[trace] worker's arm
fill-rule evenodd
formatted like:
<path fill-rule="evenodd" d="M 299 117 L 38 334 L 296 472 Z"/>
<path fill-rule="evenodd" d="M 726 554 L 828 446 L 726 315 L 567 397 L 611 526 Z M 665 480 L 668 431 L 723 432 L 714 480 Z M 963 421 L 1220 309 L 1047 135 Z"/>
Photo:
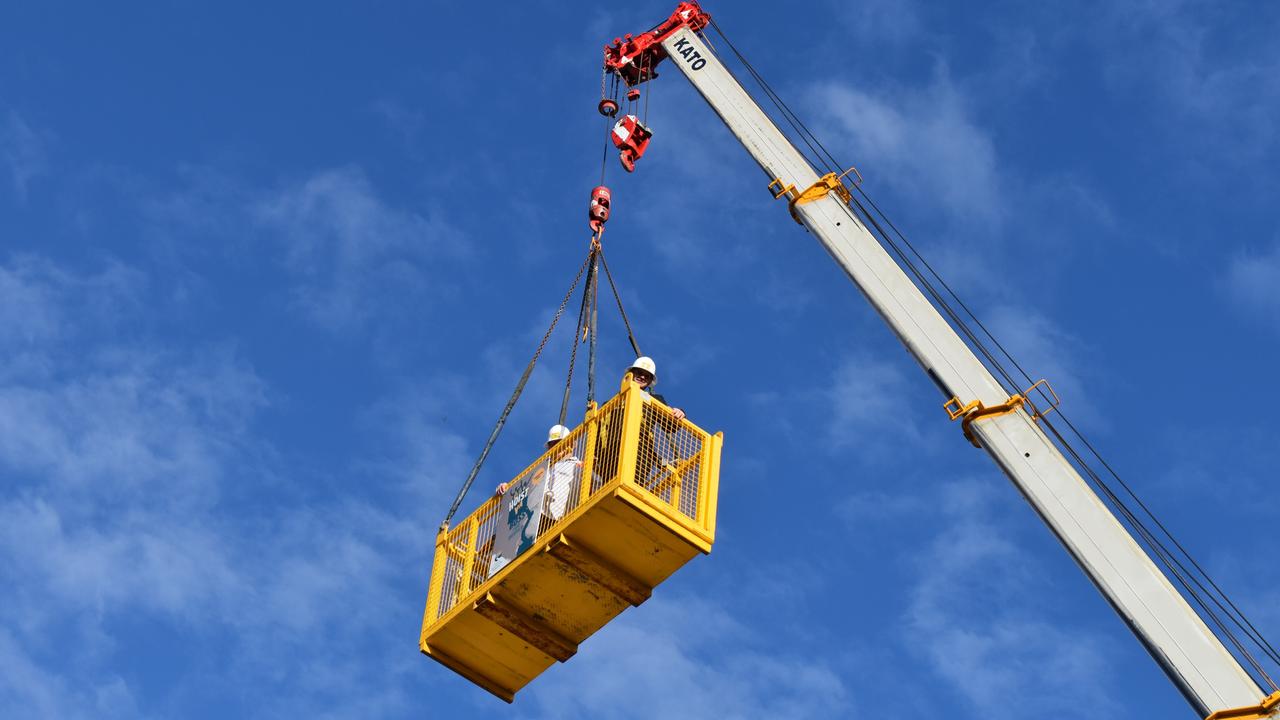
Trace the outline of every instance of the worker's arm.
<path fill-rule="evenodd" d="M 664 396 L 650 391 L 649 396 L 656 400 L 665 406 L 671 409 L 672 414 L 675 419 L 679 420 L 684 418 L 685 414 L 683 410 L 679 408 L 672 407 L 670 403 L 668 403 Z"/>

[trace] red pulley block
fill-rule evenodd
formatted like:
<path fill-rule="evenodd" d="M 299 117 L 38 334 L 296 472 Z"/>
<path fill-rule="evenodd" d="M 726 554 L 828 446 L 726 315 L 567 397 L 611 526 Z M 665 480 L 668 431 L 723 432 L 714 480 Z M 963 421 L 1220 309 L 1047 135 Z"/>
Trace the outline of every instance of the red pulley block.
<path fill-rule="evenodd" d="M 597 186 L 592 190 L 589 208 L 589 225 L 594 232 L 598 233 L 602 231 L 604 223 L 609 219 L 611 198 L 609 189 L 605 186 Z"/>
<path fill-rule="evenodd" d="M 627 172 L 633 172 L 637 160 L 643 155 L 652 136 L 652 132 L 640 122 L 636 116 L 629 114 L 620 119 L 615 125 L 611 133 L 611 139 L 613 143 L 620 151 L 619 157 L 622 165 Z"/>
<path fill-rule="evenodd" d="M 632 88 L 627 91 L 626 97 L 630 101 L 637 101 L 640 97 L 640 92 L 638 88 Z"/>

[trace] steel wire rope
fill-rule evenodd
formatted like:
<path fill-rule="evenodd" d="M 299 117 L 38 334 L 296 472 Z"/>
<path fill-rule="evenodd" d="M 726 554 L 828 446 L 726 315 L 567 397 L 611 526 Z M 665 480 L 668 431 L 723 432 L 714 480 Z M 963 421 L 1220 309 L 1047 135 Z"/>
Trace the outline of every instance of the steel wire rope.
<path fill-rule="evenodd" d="M 787 122 L 818 159 L 815 165 L 829 172 L 840 172 L 843 168 L 817 137 L 741 53 L 737 49 L 712 19 L 712 25 L 734 54 L 765 93 Z M 1013 382 L 1008 373 L 967 324 L 933 286 L 906 253 L 902 251 L 866 208 L 858 205 L 864 219 L 874 225 L 880 236 L 902 261 L 970 341 L 970 345 L 983 354 L 1005 380 L 1005 390 L 1011 394 L 1017 391 L 1017 383 Z M 923 262 L 932 274 L 941 281 L 940 277 L 899 231 L 898 233 L 909 249 Z M 858 191 L 893 228 L 891 223 L 859 185 L 854 184 Z M 958 300 L 958 296 L 943 282 L 945 288 Z"/>
<path fill-rule="evenodd" d="M 597 337 L 598 328 L 596 306 L 598 281 L 599 247 L 598 241 L 594 240 L 590 260 L 592 266 L 589 272 L 588 285 L 587 289 L 590 293 L 589 340 L 587 390 L 586 404 L 589 408 L 595 400 L 595 388 Z"/>
<path fill-rule="evenodd" d="M 570 287 L 556 312 L 548 329 L 540 341 L 534 354 L 518 382 L 514 392 L 504 408 L 482 451 L 450 508 L 441 526 L 444 529 L 455 514 L 497 439 L 510 413 L 520 396 L 539 358 L 590 261 L 590 254 L 580 267 Z"/>
<path fill-rule="evenodd" d="M 1146 529 L 1145 524 L 1136 514 L 1131 512 L 1121 498 L 1110 490 L 1106 483 L 1095 473 L 1090 472 L 1097 485 L 1106 489 L 1107 495 L 1117 507 L 1123 508 L 1125 515 L 1136 528 L 1141 528 L 1150 546 L 1157 548 L 1171 560 L 1177 562 L 1189 579 L 1238 627 L 1273 661 L 1280 663 L 1280 656 L 1238 607 L 1169 530 L 1109 464 L 1060 409 L 1059 414 L 1075 436 L 1088 447 L 1090 451 L 1135 502 L 1194 568 L 1196 573 L 1186 569 L 1157 537 Z M 932 266 L 860 186 L 854 185 L 857 192 L 891 228 L 934 277 L 1025 380 L 1028 385 L 1035 384 L 1030 375 Z M 1019 386 L 1009 376 L 1003 365 L 985 348 L 985 344 L 968 330 L 967 334 L 981 349 L 983 354 L 1009 383 L 1007 390 L 1016 391 Z M 1196 578 L 1197 572 L 1213 588 L 1213 593 Z M 1083 458 L 1076 455 L 1081 466 L 1088 466 Z M 880 235 L 886 235 L 885 231 L 875 223 Z M 1058 434 L 1061 443 L 1067 444 L 1066 438 Z M 1199 595 L 1194 589 L 1188 588 L 1189 593 Z M 1259 672 L 1266 678 L 1266 673 L 1259 667 Z M 937 295 L 930 287 L 931 293 L 937 299 Z M 1223 600 L 1231 610 L 1222 605 Z M 1241 648 L 1241 652 L 1248 655 L 1247 651 Z M 1268 676 L 1268 683 L 1275 687 Z M 949 307 L 945 300 L 939 301 Z M 870 216 L 863 207 L 862 212 Z M 929 286 L 928 280 L 921 280 Z M 1230 639 L 1235 642 L 1233 634 Z"/>
<path fill-rule="evenodd" d="M 625 310 L 615 283 L 612 276 L 602 247 L 599 254 L 602 267 L 603 267 L 626 330 L 628 334 L 628 339 L 637 358 L 642 354 Z"/>
<path fill-rule="evenodd" d="M 1138 533 L 1140 537 L 1156 555 L 1157 559 L 1183 588 L 1191 598 L 1228 639 L 1273 690 L 1280 689 L 1248 650 L 1244 648 L 1235 634 L 1225 627 L 1221 618 L 1206 603 L 1206 598 L 1214 603 L 1235 625 L 1240 625 L 1214 596 L 1205 590 L 1196 577 L 1154 535 L 1118 497 L 1052 424 L 1046 423 L 1052 433 L 1076 463 L 1095 483 L 1120 511 Z M 1266 640 L 1248 636 L 1266 652 L 1270 645 L 1264 645 Z M 1198 585 L 1204 593 L 1197 592 L 1190 584 Z M 1274 656 L 1268 653 L 1268 658 L 1275 660 Z"/>
<path fill-rule="evenodd" d="M 599 185 L 604 187 L 606 178 L 606 172 L 608 163 L 609 149 L 614 121 L 613 116 L 604 115 L 604 126 L 605 130 L 601 160 L 600 180 Z M 608 93 L 605 92 L 605 81 L 602 76 L 602 100 L 606 98 L 613 99 L 616 106 L 617 100 L 619 78 L 614 74 L 608 73 L 607 69 L 602 71 L 608 76 L 610 89 Z"/>
<path fill-rule="evenodd" d="M 711 27 L 717 32 L 726 45 L 766 93 L 770 99 L 796 131 L 800 132 L 788 112 L 781 109 L 785 104 L 781 100 L 764 81 L 763 78 L 737 49 L 720 28 L 716 21 L 713 17 L 710 22 Z M 815 156 L 818 160 L 814 164 L 825 169 L 830 170 L 810 141 L 802 132 L 801 139 Z M 732 72 L 726 67 L 725 69 L 732 77 Z"/>
<path fill-rule="evenodd" d="M 712 25 L 739 60 L 764 91 L 774 105 L 814 155 L 819 158 L 815 165 L 829 172 L 839 172 L 844 168 L 825 147 L 817 137 L 790 108 L 772 88 L 764 78 L 736 48 L 712 19 Z M 938 279 L 956 300 L 961 300 L 941 277 L 905 237 L 858 184 L 854 184 L 855 188 L 895 231 L 915 256 L 921 260 L 933 276 Z M 890 235 L 875 223 L 877 229 L 885 241 L 894 248 L 922 282 L 929 286 L 933 285 L 914 266 L 914 262 L 897 248 Z M 870 213 L 862 206 L 861 210 L 864 217 L 875 222 Z M 1016 386 L 1001 367 L 1001 373 L 1012 383 L 1010 389 L 1016 390 Z M 950 305 L 934 291 L 936 299 L 943 305 Z M 969 335 L 976 340 L 976 334 L 968 330 Z M 956 313 L 955 318 L 959 323 L 963 323 Z M 970 317 L 977 317 L 969 312 Z"/>
<path fill-rule="evenodd" d="M 604 140 L 602 150 L 600 176 L 599 186 L 605 186 L 606 172 L 608 163 L 609 151 L 609 147 L 611 143 L 612 121 L 611 117 L 605 116 L 605 129 Z"/>
<path fill-rule="evenodd" d="M 642 123 L 648 129 L 648 118 L 649 102 L 652 91 L 653 83 L 648 83 L 644 96 Z M 652 73 L 652 56 L 646 55 L 643 61 L 643 65 L 641 75 L 642 79 L 648 73 Z"/>
<path fill-rule="evenodd" d="M 815 135 L 789 107 L 731 42 L 713 19 L 711 24 L 737 58 L 765 93 L 784 118 L 813 154 L 817 160 L 809 159 L 818 167 L 829 172 L 838 172 L 843 168 Z M 1017 391 L 1017 387 L 1003 367 L 958 314 L 918 269 L 908 255 L 899 248 L 890 236 L 864 207 L 859 206 L 863 218 L 875 227 L 884 241 L 900 259 L 967 338 L 971 347 L 980 352 L 1005 380 L 1004 389 L 1011 394 Z M 866 200 L 871 200 L 859 186 L 855 185 Z M 924 259 L 911 247 L 912 252 Z"/>
<path fill-rule="evenodd" d="M 968 341 L 968 345 L 982 355 L 1004 380 L 1001 384 L 1004 389 L 1012 395 L 1016 390 L 1016 386 L 999 362 L 958 314 L 919 270 L 906 254 L 893 242 L 886 243 L 896 256 L 901 259 L 911 273 L 920 283 L 928 294 L 942 310 Z M 866 221 L 883 236 L 884 230 L 875 219 L 856 198 L 852 200 L 862 213 Z"/>
<path fill-rule="evenodd" d="M 986 347 L 963 319 L 934 287 L 906 253 L 902 251 L 869 211 L 858 203 L 858 209 L 865 220 L 875 227 L 881 237 L 952 321 L 969 340 L 969 345 L 983 355 L 1004 379 L 1004 389 L 1012 395 L 1017 391 L 1017 385 L 994 356 Z M 839 172 L 843 166 L 839 164 L 816 136 L 789 107 L 725 35 L 713 19 L 712 25 L 734 54 L 765 93 L 787 122 L 816 157 L 815 165 L 829 172 Z M 864 198 L 871 200 L 859 186 L 855 185 Z M 914 248 L 909 246 L 913 253 L 922 258 Z M 929 266 L 930 271 L 937 275 Z"/>
<path fill-rule="evenodd" d="M 572 344 L 562 403 L 559 414 L 559 424 L 564 425 L 567 418 L 567 411 L 569 403 L 578 347 L 581 341 L 587 310 L 587 300 L 591 285 L 594 266 L 592 266 L 592 270 L 588 270 L 587 281 L 585 285 Z M 593 242 L 587 261 L 591 263 L 591 257 L 597 252 L 594 237 Z"/>
<path fill-rule="evenodd" d="M 1076 435 L 1089 451 L 1134 501 L 1187 560 L 1201 577 L 1209 583 L 1214 593 L 1210 593 L 1208 588 L 1201 586 L 1205 593 L 1211 596 L 1216 593 L 1231 609 L 1218 606 L 1231 618 L 1239 617 L 1237 624 L 1243 622 L 1242 630 L 1261 647 L 1270 659 L 1280 664 L 1280 653 L 1261 634 L 1248 618 L 1186 549 L 1138 495 L 1118 474 L 1081 432 L 1071 422 L 1064 414 L 1062 420 L 1075 436 Z"/>
<path fill-rule="evenodd" d="M 1239 629 L 1273 661 L 1280 663 L 1280 656 L 1239 608 L 1141 499 L 1059 409 L 1065 423 L 1133 499 L 1195 569 L 1196 573 L 1190 571 L 1102 479 L 1055 428 L 1054 435 L 1143 538 L 1201 608 L 1274 689 L 1276 685 L 1213 610 L 1207 606 L 1202 595 L 1212 601 L 1227 617 Z M 1010 376 L 1004 365 L 932 285 L 861 203 L 857 203 L 859 209 L 940 306 L 1008 385 L 1005 389 L 1012 394 L 1020 387 Z M 843 167 L 737 49 L 713 19 L 711 25 L 809 149 L 819 160 L 814 164 L 830 172 L 839 172 Z M 1002 354 L 1025 379 L 1028 385 L 1035 384 L 1029 374 L 907 238 L 861 186 L 855 183 L 854 188 L 885 222 Z M 1174 562 L 1199 591 L 1191 587 L 1173 567 Z M 1212 593 L 1196 578 L 1197 573 L 1214 588 Z M 1229 611 L 1214 593 L 1227 603 Z"/>
<path fill-rule="evenodd" d="M 1188 570 L 1156 535 L 1148 530 L 1144 521 L 1129 509 L 1127 505 L 1090 466 L 1089 473 L 1099 488 L 1103 489 L 1114 505 L 1122 510 L 1132 526 L 1142 531 L 1152 549 L 1157 549 L 1178 565 L 1199 590 L 1187 588 L 1199 603 L 1200 592 L 1206 596 L 1272 660 L 1280 665 L 1280 655 L 1225 592 L 1129 485 L 1119 475 L 1060 408 L 1059 414 L 1067 426 L 1150 519 L 1195 569 L 1195 573 Z M 860 186 L 854 186 L 859 194 L 870 204 L 980 329 L 1025 380 L 1028 386 L 1034 384 L 1030 375 L 932 266 Z M 1018 388 L 1000 362 L 984 349 L 984 354 L 1011 385 L 1009 389 L 1014 390 Z M 1073 451 L 1078 463 L 1083 467 L 1089 467 L 1086 460 Z M 1059 433 L 1055 433 L 1062 445 L 1071 447 L 1067 439 Z M 1197 578 L 1197 574 L 1210 584 L 1213 593 Z M 1232 643 L 1236 642 L 1234 634 L 1225 629 Z M 1274 686 L 1270 679 L 1262 669 L 1258 671 Z M 1164 562 L 1166 568 L 1172 570 L 1168 562 Z M 1247 656 L 1248 652 L 1241 647 L 1241 652 Z M 1223 601 L 1231 608 L 1223 607 Z M 1219 621 L 1214 613 L 1215 624 Z M 981 340 L 974 340 L 984 346 Z"/>

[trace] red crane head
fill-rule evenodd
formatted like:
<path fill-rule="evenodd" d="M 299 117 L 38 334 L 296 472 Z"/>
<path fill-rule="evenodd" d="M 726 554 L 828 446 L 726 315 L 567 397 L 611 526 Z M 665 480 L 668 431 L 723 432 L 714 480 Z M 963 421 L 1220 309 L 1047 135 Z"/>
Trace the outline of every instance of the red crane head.
<path fill-rule="evenodd" d="M 703 11 L 696 2 L 681 2 L 669 18 L 654 28 L 637 36 L 627 35 L 622 38 L 615 38 L 613 43 L 604 47 L 604 66 L 606 71 L 617 74 L 629 86 L 634 86 L 656 77 L 655 66 L 668 55 L 660 43 L 684 26 L 698 32 L 710 23 L 710 15 Z"/>

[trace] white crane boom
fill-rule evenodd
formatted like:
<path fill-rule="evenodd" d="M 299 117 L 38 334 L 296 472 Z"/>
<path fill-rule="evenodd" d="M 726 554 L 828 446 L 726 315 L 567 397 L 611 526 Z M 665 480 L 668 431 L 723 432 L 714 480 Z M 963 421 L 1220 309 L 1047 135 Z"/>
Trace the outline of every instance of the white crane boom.
<path fill-rule="evenodd" d="M 979 411 L 966 419 L 966 428 L 1003 470 L 1201 716 L 1229 709 L 1258 706 L 1265 694 L 1194 611 L 1135 540 L 1075 470 L 1022 405 L 1011 401 L 997 380 L 852 211 L 834 182 L 823 184 L 817 172 L 767 116 L 687 22 L 680 23 L 680 9 L 701 11 L 686 2 L 654 38 L 762 168 L 776 195 L 803 199 L 791 207 L 798 220 L 819 240 L 947 397 L 959 400 L 951 407 Z M 638 83 L 652 76 L 652 59 L 646 67 L 621 69 L 639 73 Z"/>

